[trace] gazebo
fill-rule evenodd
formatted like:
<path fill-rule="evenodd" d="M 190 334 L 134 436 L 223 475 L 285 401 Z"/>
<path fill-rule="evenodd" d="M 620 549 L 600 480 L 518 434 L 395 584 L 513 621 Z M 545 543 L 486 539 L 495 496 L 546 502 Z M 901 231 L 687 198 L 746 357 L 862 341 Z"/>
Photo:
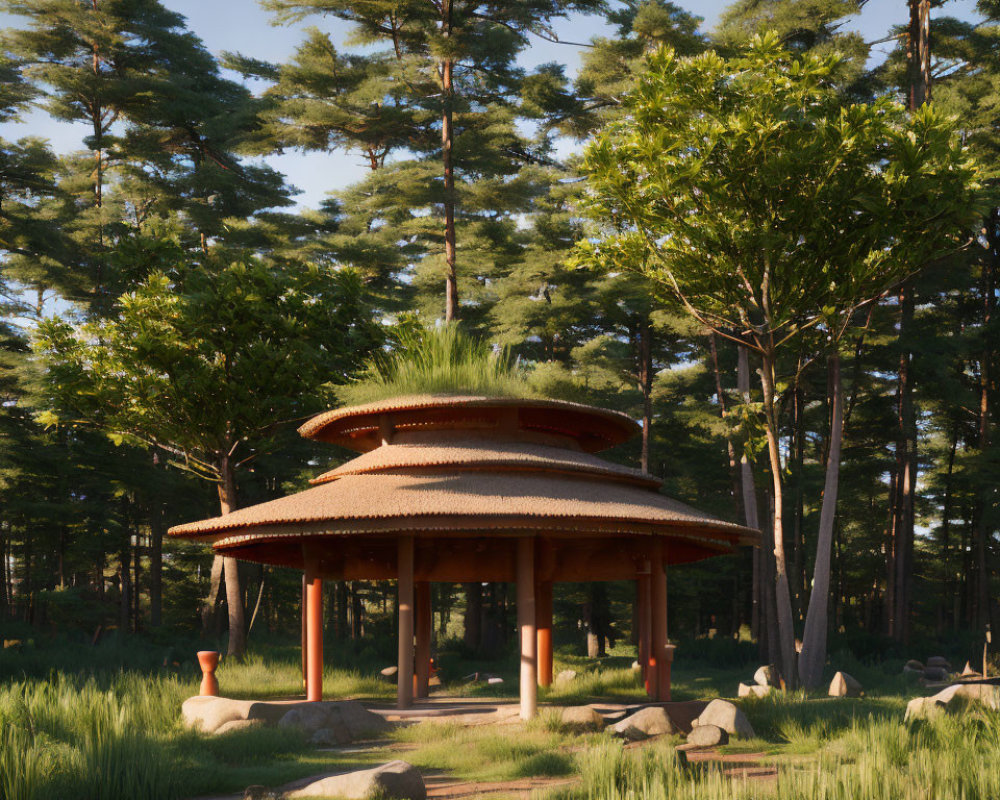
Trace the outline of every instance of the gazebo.
<path fill-rule="evenodd" d="M 537 709 L 537 686 L 552 682 L 552 594 L 554 582 L 636 580 L 640 662 L 651 698 L 669 700 L 672 649 L 667 640 L 666 565 L 698 560 L 758 542 L 758 532 L 714 518 L 659 493 L 660 481 L 648 473 L 611 463 L 593 454 L 629 440 L 640 428 L 632 419 L 618 412 L 562 401 L 464 396 L 410 396 L 328 411 L 301 426 L 301 435 L 358 451 L 360 456 L 312 480 L 313 488 L 215 518 L 173 527 L 169 534 L 209 542 L 216 552 L 243 560 L 302 569 L 305 577 L 306 699 L 322 699 L 322 580 L 396 579 L 398 587 L 398 707 L 404 709 L 428 693 L 432 625 L 431 582 L 516 582 L 520 655 L 520 716 L 531 718 Z"/>

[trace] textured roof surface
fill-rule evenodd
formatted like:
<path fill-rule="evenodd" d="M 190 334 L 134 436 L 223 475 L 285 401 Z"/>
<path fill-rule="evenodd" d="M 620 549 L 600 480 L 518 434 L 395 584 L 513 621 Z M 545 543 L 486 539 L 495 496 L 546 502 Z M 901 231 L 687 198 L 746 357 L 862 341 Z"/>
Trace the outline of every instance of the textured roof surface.
<path fill-rule="evenodd" d="M 343 476 L 415 468 L 427 468 L 448 466 L 471 469 L 512 470 L 542 470 L 552 473 L 579 473 L 625 481 L 654 488 L 658 487 L 662 481 L 648 473 L 609 462 L 590 454 L 550 445 L 513 441 L 489 441 L 478 439 L 442 443 L 434 445 L 416 444 L 389 444 L 368 452 L 312 480 L 315 485 L 335 480 Z"/>
<path fill-rule="evenodd" d="M 301 427 L 303 435 L 345 445 L 363 454 L 313 480 L 314 488 L 218 517 L 171 528 L 171 536 L 209 537 L 217 549 L 238 549 L 242 556 L 270 563 L 300 564 L 304 558 L 301 543 L 325 536 L 352 537 L 330 548 L 329 553 L 341 553 L 348 540 L 365 570 L 380 570 L 378 553 L 401 534 L 471 540 L 484 552 L 482 543 L 524 533 L 568 537 L 571 542 L 585 536 L 621 550 L 622 537 L 653 535 L 685 541 L 670 551 L 673 558 L 691 560 L 731 549 L 736 544 L 758 542 L 757 532 L 718 519 L 658 493 L 659 480 L 645 473 L 605 461 L 592 453 L 627 440 L 640 430 L 626 415 L 573 403 L 505 398 L 420 396 L 402 398 L 326 412 Z M 605 556 L 590 572 L 604 574 L 613 568 Z M 433 549 L 444 540 L 432 538 L 427 545 Z M 485 570 L 496 566 L 489 559 L 480 566 Z"/>
<path fill-rule="evenodd" d="M 651 490 L 615 482 L 541 473 L 461 471 L 442 472 L 431 470 L 419 473 L 409 471 L 347 476 L 280 499 L 236 511 L 224 516 L 171 528 L 171 535 L 204 535 L 261 526 L 322 521 L 342 522 L 347 529 L 362 521 L 451 516 L 482 518 L 485 526 L 490 518 L 523 519 L 526 528 L 537 528 L 540 518 L 579 518 L 615 520 L 625 527 L 630 523 L 642 525 L 695 524 L 738 534 L 746 529 L 719 520 Z"/>
<path fill-rule="evenodd" d="M 303 437 L 327 441 L 364 452 L 380 444 L 372 436 L 384 418 L 398 428 L 432 426 L 436 428 L 461 427 L 475 421 L 474 426 L 484 426 L 489 420 L 498 421 L 504 412 L 513 412 L 519 417 L 518 424 L 522 429 L 550 433 L 576 439 L 587 451 L 594 452 L 628 441 L 640 429 L 635 421 L 621 413 L 570 402 L 556 400 L 467 396 L 418 395 L 390 399 L 369 404 L 330 410 L 314 417 L 300 427 L 299 432 Z"/>

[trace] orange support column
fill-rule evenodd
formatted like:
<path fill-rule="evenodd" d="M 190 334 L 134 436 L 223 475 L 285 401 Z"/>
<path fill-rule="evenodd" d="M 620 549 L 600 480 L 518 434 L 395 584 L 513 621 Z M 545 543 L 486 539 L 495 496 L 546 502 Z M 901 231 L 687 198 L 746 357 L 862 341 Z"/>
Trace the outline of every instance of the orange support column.
<path fill-rule="evenodd" d="M 306 606 L 307 678 L 306 697 L 307 701 L 322 701 L 323 659 L 323 625 L 322 578 L 306 570 Z"/>
<path fill-rule="evenodd" d="M 524 536 L 517 539 L 517 610 L 520 639 L 520 718 L 526 720 L 533 718 L 537 710 L 537 649 L 534 553 L 535 546 L 534 537 Z"/>
<path fill-rule="evenodd" d="M 414 684 L 414 541 L 411 536 L 402 535 L 398 540 L 398 643 L 397 706 L 400 710 L 412 707 Z"/>
<path fill-rule="evenodd" d="M 415 698 L 426 698 L 429 694 L 430 660 L 432 625 L 431 590 L 430 582 L 420 581 L 415 584 L 415 603 L 416 607 L 415 626 L 416 630 L 415 667 Z"/>
<path fill-rule="evenodd" d="M 553 582 L 546 581 L 536 585 L 536 620 L 537 642 L 538 676 L 538 686 L 547 687 L 551 686 L 553 678 L 552 620 L 553 616 Z"/>
<path fill-rule="evenodd" d="M 657 557 L 652 560 L 651 579 L 651 607 L 652 613 L 651 650 L 655 663 L 651 659 L 650 670 L 651 679 L 655 676 L 655 699 L 662 701 L 668 700 L 670 692 L 669 683 L 669 667 L 666 661 L 667 633 L 667 615 L 666 576 L 661 559 Z"/>
<path fill-rule="evenodd" d="M 646 560 L 639 565 L 637 577 L 637 595 L 636 599 L 637 607 L 636 619 L 638 630 L 638 660 L 644 685 L 647 692 L 651 697 L 650 686 L 650 671 L 649 667 L 651 643 L 651 621 L 650 562 Z"/>
<path fill-rule="evenodd" d="M 307 654 L 308 650 L 307 633 L 307 576 L 303 570 L 301 589 L 300 605 L 301 627 L 301 669 L 303 690 L 308 691 L 307 664 Z"/>

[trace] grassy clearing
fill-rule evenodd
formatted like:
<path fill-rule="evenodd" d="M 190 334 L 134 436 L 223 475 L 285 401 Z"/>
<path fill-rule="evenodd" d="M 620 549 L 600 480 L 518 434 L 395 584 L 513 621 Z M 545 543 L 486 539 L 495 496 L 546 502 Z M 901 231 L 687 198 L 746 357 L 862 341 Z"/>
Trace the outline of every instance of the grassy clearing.
<path fill-rule="evenodd" d="M 399 756 L 423 770 L 446 772 L 457 779 L 492 782 L 532 777 L 550 777 L 572 775 L 576 769 L 575 757 L 567 750 L 571 746 L 585 746 L 600 736 L 578 737 L 564 731 L 544 717 L 528 726 L 466 726 L 456 723 L 427 721 L 396 730 L 391 738 L 405 749 Z"/>
<path fill-rule="evenodd" d="M 893 672 L 851 665 L 852 673 L 861 672 L 868 696 L 854 700 L 776 694 L 739 701 L 759 736 L 752 741 L 734 741 L 722 750 L 728 755 L 764 753 L 764 762 L 778 771 L 776 780 L 746 780 L 726 774 L 719 764 L 685 764 L 673 750 L 677 741 L 662 740 L 629 750 L 605 734 L 575 735 L 563 727 L 556 709 L 545 710 L 529 725 L 470 726 L 430 721 L 398 728 L 378 746 L 363 752 L 316 751 L 299 734 L 277 729 L 249 729 L 217 738 L 182 729 L 178 710 L 183 699 L 197 692 L 198 676 L 193 667 L 181 676 L 150 668 L 129 672 L 104 668 L 88 673 L 50 671 L 45 679 L 27 678 L 0 684 L 0 800 L 61 800 L 70 797 L 98 800 L 170 800 L 212 793 L 237 792 L 254 783 L 271 787 L 321 772 L 363 767 L 401 757 L 428 772 L 445 773 L 458 780 L 495 783 L 533 777 L 579 777 L 578 783 L 548 792 L 552 800 L 610 800 L 798 798 L 918 800 L 1000 798 L 1000 715 L 980 711 L 908 726 L 902 722 L 906 699 L 922 691 L 904 682 Z M 556 666 L 578 670 L 575 680 L 541 693 L 541 700 L 567 706 L 597 700 L 642 701 L 643 694 L 629 656 L 613 656 L 598 663 L 563 655 Z M 275 649 L 241 663 L 225 662 L 218 671 L 223 693 L 232 697 L 293 696 L 301 692 L 298 652 Z M 674 672 L 674 699 L 731 695 L 745 670 L 722 670 L 679 659 Z M 388 701 L 396 688 L 376 680 L 374 667 L 325 670 L 326 696 Z M 516 665 L 500 662 L 485 667 L 506 677 L 504 685 L 468 687 L 461 678 L 470 665 L 458 664 L 446 693 L 512 698 L 516 693 Z"/>

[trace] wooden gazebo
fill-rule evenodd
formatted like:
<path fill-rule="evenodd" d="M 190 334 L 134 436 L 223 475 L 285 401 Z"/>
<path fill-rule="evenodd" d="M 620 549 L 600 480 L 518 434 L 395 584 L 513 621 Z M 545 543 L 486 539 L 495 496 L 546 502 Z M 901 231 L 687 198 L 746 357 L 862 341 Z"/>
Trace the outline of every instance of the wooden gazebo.
<path fill-rule="evenodd" d="M 669 699 L 671 647 L 667 643 L 666 565 L 693 561 L 759 542 L 757 532 L 707 515 L 657 492 L 661 482 L 649 474 L 605 461 L 593 454 L 623 442 L 637 433 L 638 425 L 625 415 L 579 404 L 546 400 L 453 396 L 413 396 L 329 411 L 312 419 L 299 430 L 303 436 L 359 451 L 360 456 L 312 480 L 313 488 L 223 516 L 172 528 L 169 534 L 209 542 L 217 552 L 243 560 L 304 569 L 306 586 L 307 700 L 322 698 L 322 580 L 396 579 L 398 583 L 398 706 L 405 709 L 428 692 L 431 630 L 430 582 L 516 582 L 521 655 L 521 717 L 535 715 L 537 687 L 552 681 L 552 586 L 559 581 L 637 580 L 640 657 L 649 691 L 655 699 Z"/>

